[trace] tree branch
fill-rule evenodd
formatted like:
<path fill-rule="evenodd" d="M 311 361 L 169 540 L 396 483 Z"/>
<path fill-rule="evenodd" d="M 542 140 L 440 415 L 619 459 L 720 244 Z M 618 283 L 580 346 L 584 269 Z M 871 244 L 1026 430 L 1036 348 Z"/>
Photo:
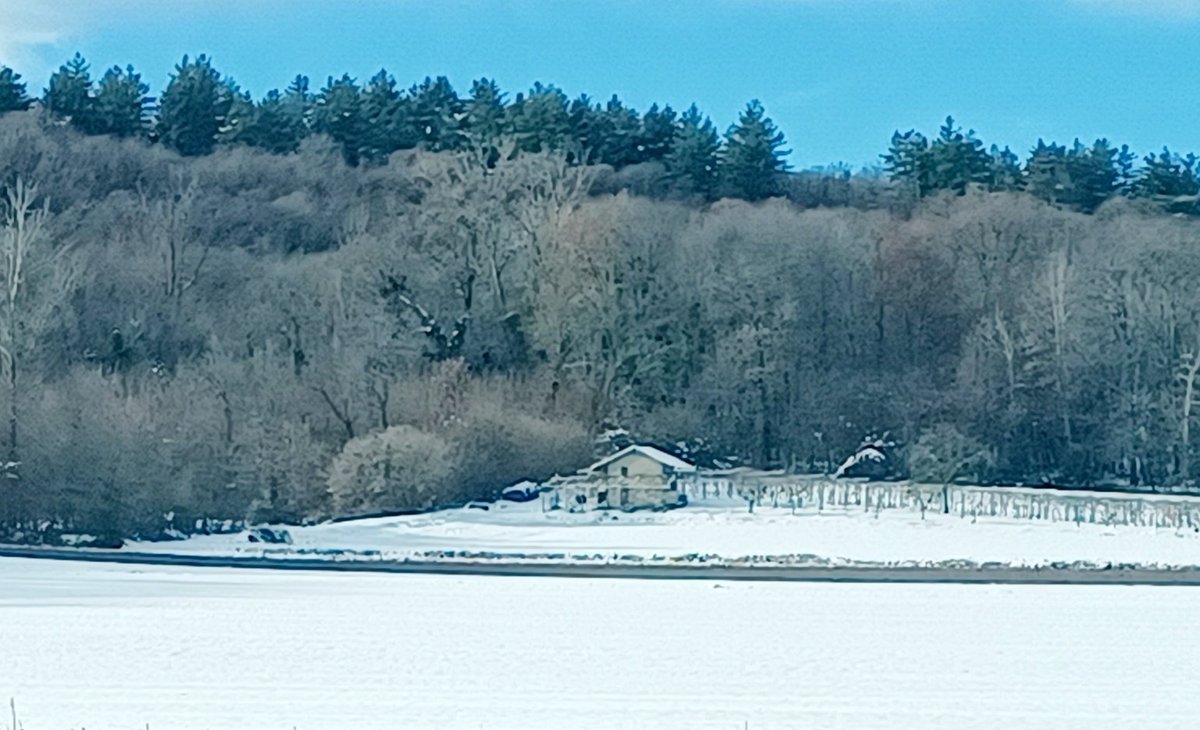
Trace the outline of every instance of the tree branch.
<path fill-rule="evenodd" d="M 311 386 L 313 390 L 321 395 L 335 417 L 342 424 L 347 436 L 347 440 L 351 440 L 355 437 L 355 433 L 352 419 L 349 417 L 348 408 L 340 409 L 324 387 Z"/>

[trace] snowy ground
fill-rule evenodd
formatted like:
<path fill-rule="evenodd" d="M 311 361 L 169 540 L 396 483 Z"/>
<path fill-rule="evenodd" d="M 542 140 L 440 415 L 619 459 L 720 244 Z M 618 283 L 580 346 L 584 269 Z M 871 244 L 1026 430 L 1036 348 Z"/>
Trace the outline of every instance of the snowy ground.
<path fill-rule="evenodd" d="M 133 730 L 141 728 L 295 730 L 425 728 L 503 729 L 680 728 L 698 729 L 893 728 L 1149 729 L 1191 727 L 1200 713 L 1200 695 L 1192 686 L 1200 671 L 1197 589 L 1108 586 L 868 585 L 463 577 L 155 568 L 0 559 L 0 700 L 13 698 L 24 730 Z"/>
<path fill-rule="evenodd" d="M 669 512 L 622 514 L 543 512 L 538 502 L 519 504 L 501 502 L 488 511 L 472 509 L 449 510 L 415 516 L 373 519 L 288 529 L 294 540 L 293 549 L 374 550 L 395 558 L 435 550 L 535 554 L 635 555 L 668 557 L 692 553 L 716 554 L 729 559 L 749 555 L 813 555 L 825 558 L 881 562 L 965 560 L 1028 565 L 1081 561 L 1181 566 L 1200 565 L 1200 534 L 1187 530 L 980 517 L 975 519 L 930 512 L 923 521 L 918 513 L 899 510 L 866 513 L 856 508 L 792 511 L 760 507 L 752 514 L 738 505 L 691 507 Z M 220 554 L 260 554 L 264 546 L 247 543 L 245 535 L 203 536 L 180 542 L 133 544 L 134 550 Z"/>

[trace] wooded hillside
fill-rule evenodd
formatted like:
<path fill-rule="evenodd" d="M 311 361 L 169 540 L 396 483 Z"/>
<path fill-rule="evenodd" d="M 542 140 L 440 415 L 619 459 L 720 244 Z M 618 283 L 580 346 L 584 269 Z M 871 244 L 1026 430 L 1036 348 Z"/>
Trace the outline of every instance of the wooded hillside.
<path fill-rule="evenodd" d="M 301 77 L 288 91 L 252 101 L 202 59 L 181 64 L 156 105 L 133 69 L 111 71 L 94 84 L 82 59 L 63 67 L 33 108 L 19 77 L 0 69 L 0 325 L 7 476 L 0 484 L 0 517 L 71 520 L 80 526 L 128 531 L 160 529 L 164 515 L 294 520 L 385 509 L 415 509 L 485 496 L 518 479 L 574 470 L 592 457 L 594 435 L 613 423 L 644 437 L 762 466 L 824 471 L 869 438 L 887 438 L 936 460 L 940 450 L 969 443 L 979 479 L 1084 484 L 1115 477 L 1156 484 L 1187 483 L 1195 473 L 1193 424 L 1200 360 L 1200 211 L 1195 159 L 1164 151 L 1141 160 L 1113 144 L 1038 145 L 1026 160 L 977 140 L 948 121 L 936 137 L 898 132 L 883 157 L 885 172 L 786 171 L 786 142 L 756 101 L 722 138 L 698 109 L 631 111 L 615 99 L 602 106 L 541 86 L 510 101 L 486 80 L 461 99 L 444 78 L 400 90 L 384 72 L 361 87 L 347 76 L 312 94 Z"/>

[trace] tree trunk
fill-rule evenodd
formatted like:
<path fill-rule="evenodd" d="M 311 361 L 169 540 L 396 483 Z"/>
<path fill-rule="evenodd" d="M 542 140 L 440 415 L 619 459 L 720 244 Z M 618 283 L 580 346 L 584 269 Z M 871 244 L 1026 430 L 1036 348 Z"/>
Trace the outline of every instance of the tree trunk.
<path fill-rule="evenodd" d="M 1200 373 L 1200 349 L 1192 355 L 1181 377 L 1184 384 L 1180 430 L 1180 436 L 1181 440 L 1179 458 L 1179 471 L 1181 480 L 1185 485 L 1190 479 L 1190 419 L 1195 400 L 1195 389 L 1197 378 Z"/>
<path fill-rule="evenodd" d="M 1073 444 L 1073 437 L 1070 413 L 1067 404 L 1066 383 L 1068 379 L 1066 364 L 1066 329 L 1068 315 L 1067 302 L 1067 288 L 1069 277 L 1069 261 L 1067 251 L 1062 250 L 1052 260 L 1049 275 L 1049 288 L 1050 308 L 1054 354 L 1055 392 L 1065 445 L 1071 451 Z"/>
<path fill-rule="evenodd" d="M 224 426 L 224 439 L 226 447 L 231 448 L 233 444 L 234 421 L 233 414 L 233 410 L 226 392 L 223 390 L 218 393 L 218 397 L 222 404 L 222 410 Z"/>
<path fill-rule="evenodd" d="M 769 465 L 772 438 L 771 437 L 770 419 L 768 411 L 768 395 L 765 377 L 765 355 L 763 343 L 759 339 L 758 346 L 758 366 L 759 374 L 756 382 L 759 398 L 759 416 L 761 420 L 759 424 L 760 447 L 760 467 L 766 469 Z"/>
<path fill-rule="evenodd" d="M 13 463 L 19 462 L 18 447 L 18 434 L 19 422 L 17 400 L 18 371 L 15 352 L 11 352 L 9 360 L 8 394 L 9 398 L 9 449 L 8 460 Z"/>

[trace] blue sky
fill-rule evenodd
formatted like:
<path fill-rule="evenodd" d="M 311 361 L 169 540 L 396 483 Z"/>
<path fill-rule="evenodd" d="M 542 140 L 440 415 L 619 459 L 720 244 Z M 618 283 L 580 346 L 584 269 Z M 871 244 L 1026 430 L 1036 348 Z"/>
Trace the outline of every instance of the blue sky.
<path fill-rule="evenodd" d="M 363 0 L 339 2 L 295 0 L 0 0 L 0 62 L 14 66 L 39 91 L 54 68 L 79 49 L 97 69 L 131 62 L 158 91 L 183 53 L 209 53 L 218 68 L 258 96 L 304 72 L 319 86 L 330 75 L 348 72 L 363 79 L 384 66 L 406 86 L 427 75 L 446 74 L 464 94 L 474 77 L 493 76 L 511 96 L 539 80 L 604 100 L 614 93 L 639 110 L 658 100 L 681 109 L 694 101 L 724 129 L 749 99 L 758 97 L 787 135 L 795 167 L 832 163 L 875 164 L 893 130 L 915 127 L 931 133 L 948 113 L 984 138 L 1024 152 L 1041 136 L 1065 142 L 1104 136 L 1144 153 L 1161 147 L 1200 152 L 1200 0 L 557 0 Z"/>

